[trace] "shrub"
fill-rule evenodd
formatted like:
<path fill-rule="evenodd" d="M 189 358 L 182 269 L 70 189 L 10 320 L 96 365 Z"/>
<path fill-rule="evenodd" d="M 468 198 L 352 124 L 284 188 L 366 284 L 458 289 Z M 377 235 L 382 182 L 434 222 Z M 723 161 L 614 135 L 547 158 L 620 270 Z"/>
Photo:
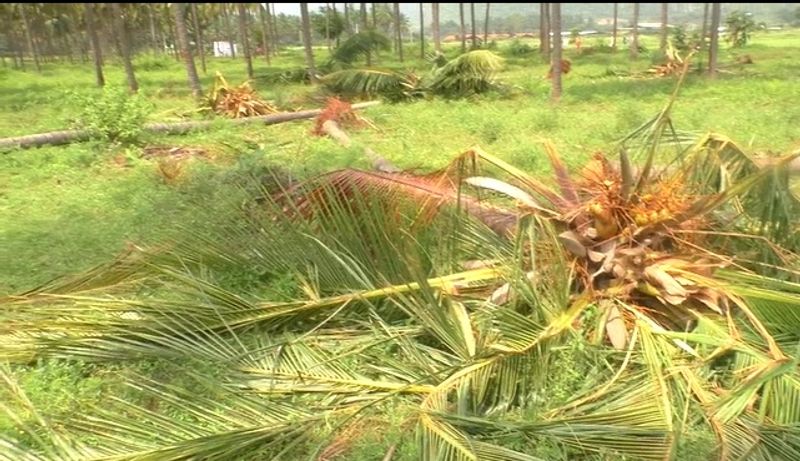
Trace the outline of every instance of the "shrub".
<path fill-rule="evenodd" d="M 109 86 L 103 89 L 98 97 L 95 93 L 90 94 L 70 93 L 69 98 L 73 104 L 83 108 L 75 123 L 77 128 L 88 130 L 93 138 L 114 142 L 129 143 L 135 142 L 140 136 L 147 117 L 154 107 L 143 96 L 136 94 L 130 94 L 126 88 Z"/>

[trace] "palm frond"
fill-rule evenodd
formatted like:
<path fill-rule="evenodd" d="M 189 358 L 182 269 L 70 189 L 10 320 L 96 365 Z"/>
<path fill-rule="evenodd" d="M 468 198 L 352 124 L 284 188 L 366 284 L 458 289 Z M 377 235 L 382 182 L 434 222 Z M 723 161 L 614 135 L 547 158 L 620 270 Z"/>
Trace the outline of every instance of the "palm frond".
<path fill-rule="evenodd" d="M 344 64 L 350 64 L 370 53 L 382 50 L 387 50 L 391 48 L 391 41 L 384 35 L 372 29 L 368 29 L 353 35 L 339 45 L 334 51 L 331 57 L 332 61 Z"/>
<path fill-rule="evenodd" d="M 435 94 L 457 97 L 485 92 L 496 87 L 495 76 L 502 66 L 503 59 L 489 50 L 476 50 L 458 56 L 440 68 L 435 69 L 427 86 Z"/>
<path fill-rule="evenodd" d="M 370 69 L 345 69 L 325 75 L 320 81 L 329 92 L 347 97 L 363 97 L 367 98 L 384 97 L 392 101 L 398 101 L 422 95 L 422 91 L 419 87 L 420 79 L 412 72 L 405 74 L 389 71 Z"/>

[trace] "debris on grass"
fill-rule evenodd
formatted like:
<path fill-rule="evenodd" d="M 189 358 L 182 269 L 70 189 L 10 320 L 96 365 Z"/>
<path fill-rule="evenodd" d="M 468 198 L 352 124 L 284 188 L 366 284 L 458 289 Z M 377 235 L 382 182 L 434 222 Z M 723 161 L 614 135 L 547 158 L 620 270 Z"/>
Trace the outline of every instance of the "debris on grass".
<path fill-rule="evenodd" d="M 207 106 L 211 108 L 215 113 L 231 118 L 237 118 L 250 117 L 270 114 L 278 112 L 277 108 L 268 102 L 260 98 L 257 93 L 250 84 L 250 81 L 246 81 L 235 87 L 230 85 L 224 78 L 221 73 L 217 72 L 214 86 L 206 102 Z"/>

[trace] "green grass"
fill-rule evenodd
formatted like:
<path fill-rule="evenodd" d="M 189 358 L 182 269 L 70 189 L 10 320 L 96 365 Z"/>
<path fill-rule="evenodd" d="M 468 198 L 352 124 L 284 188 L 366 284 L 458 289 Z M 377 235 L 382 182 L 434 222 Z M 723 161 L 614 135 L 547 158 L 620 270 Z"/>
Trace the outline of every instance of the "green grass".
<path fill-rule="evenodd" d="M 310 122 L 295 122 L 267 127 L 254 125 L 233 127 L 220 123 L 216 129 L 179 136 L 145 135 L 139 144 L 122 146 L 93 142 L 0 152 L 0 295 L 15 293 L 107 260 L 129 245 L 180 237 L 181 227 L 213 226 L 229 217 L 245 198 L 236 180 L 261 171 L 264 165 L 276 165 L 302 176 L 334 168 L 367 165 L 356 147 L 344 148 L 328 139 L 310 136 Z M 564 78 L 564 100 L 556 107 L 549 102 L 548 66 L 535 53 L 524 57 L 507 57 L 506 68 L 500 76 L 507 90 L 465 100 L 437 99 L 396 104 L 383 104 L 362 113 L 381 129 L 352 132 L 357 145 L 368 145 L 401 167 L 428 169 L 440 167 L 474 144 L 527 170 L 540 171 L 546 164 L 540 141 L 550 138 L 571 165 L 577 167 L 594 151 L 613 149 L 614 142 L 655 114 L 670 95 L 676 80 L 617 77 L 614 72 L 643 72 L 651 63 L 647 55 L 632 63 L 626 53 L 578 55 L 571 49 L 565 53 L 573 61 L 572 72 Z M 714 82 L 701 75 L 691 75 L 685 83 L 674 114 L 677 128 L 696 132 L 719 131 L 754 150 L 784 153 L 799 147 L 796 127 L 800 124 L 800 101 L 795 80 L 800 71 L 800 31 L 758 34 L 746 49 L 720 53 L 724 72 Z M 0 68 L 0 136 L 13 136 L 67 128 L 81 111 L 65 94 L 98 95 L 91 66 L 49 63 L 40 74 Z M 22 386 L 44 414 L 64 415 L 98 402 L 119 391 L 119 368 L 56 361 L 49 361 L 13 369 Z M 171 58 L 138 57 L 137 72 L 143 95 L 153 104 L 152 121 L 180 120 L 182 114 L 198 119 L 181 64 Z M 319 107 L 321 99 L 316 90 L 303 84 L 267 82 L 258 76 L 302 66 L 302 51 L 284 50 L 268 69 L 262 57 L 255 60 L 255 89 L 284 109 Z M 180 182 L 172 184 L 158 174 L 157 162 L 139 158 L 144 145 L 201 146 L 213 155 L 213 160 L 193 160 Z M 210 88 L 215 71 L 221 71 L 232 84 L 245 80 L 242 60 L 209 58 L 208 71 L 202 78 L 205 91 Z M 379 65 L 428 71 L 429 64 L 418 58 L 418 47 L 407 46 L 406 53 L 415 57 L 402 65 L 385 53 L 379 57 Z M 363 439 L 354 449 L 357 459 L 380 459 L 379 446 Z M 165 373 L 169 364 L 145 362 L 127 367 L 146 375 Z M 125 80 L 119 65 L 107 65 L 107 82 L 120 85 Z M 748 66 L 735 65 L 735 54 L 749 53 L 756 64 Z M 0 417 L 0 432 L 10 430 L 10 422 Z M 655 48 L 655 37 L 644 37 L 645 46 Z M 458 43 L 446 48 L 447 55 L 457 55 Z M 500 42 L 498 51 L 503 55 L 511 42 Z M 328 51 L 318 49 L 317 58 L 323 62 Z M 402 459 L 414 459 L 401 451 Z"/>

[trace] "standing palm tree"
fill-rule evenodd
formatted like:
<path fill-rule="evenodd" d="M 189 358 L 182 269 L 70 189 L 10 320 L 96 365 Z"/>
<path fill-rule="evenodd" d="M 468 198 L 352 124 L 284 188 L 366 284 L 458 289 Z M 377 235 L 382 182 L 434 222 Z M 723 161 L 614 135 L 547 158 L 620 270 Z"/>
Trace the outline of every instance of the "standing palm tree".
<path fill-rule="evenodd" d="M 266 61 L 269 67 L 271 65 L 270 56 L 270 43 L 269 36 L 270 38 L 269 23 L 269 13 L 268 6 L 265 8 L 263 5 L 259 4 L 260 16 L 261 27 L 262 31 L 262 45 L 264 50 L 264 54 Z"/>
<path fill-rule="evenodd" d="M 709 51 L 709 58 L 708 73 L 711 78 L 716 78 L 717 74 L 717 68 L 718 48 L 719 36 L 720 14 L 721 12 L 720 3 L 712 3 L 711 12 L 711 25 Z"/>
<path fill-rule="evenodd" d="M 243 55 L 246 63 L 248 79 L 253 79 L 254 77 L 252 61 L 250 50 L 248 32 L 248 19 L 249 15 L 245 3 L 237 3 L 238 15 L 238 25 L 240 40 L 243 47 Z"/>
<path fill-rule="evenodd" d="M 550 8 L 551 12 L 550 16 L 551 24 L 551 28 L 553 35 L 553 50 L 551 63 L 552 73 L 552 87 L 551 98 L 553 102 L 558 102 L 562 94 L 562 68 L 561 64 L 562 52 L 561 23 L 561 12 L 560 3 L 551 3 Z"/>
<path fill-rule="evenodd" d="M 191 3 L 191 12 L 196 39 L 196 49 L 201 61 L 201 67 L 204 74 L 207 72 L 205 56 L 205 49 L 204 45 L 203 32 L 200 26 L 199 17 L 199 13 L 198 8 L 196 3 Z"/>
<path fill-rule="evenodd" d="M 399 3 L 394 3 L 394 24 L 396 35 L 397 45 L 397 49 L 400 62 L 403 62 L 403 45 L 402 41 L 401 18 L 399 6 Z"/>
<path fill-rule="evenodd" d="M 97 86 L 103 87 L 105 82 L 103 73 L 102 62 L 102 53 L 94 19 L 94 4 L 90 3 L 84 3 L 86 28 L 90 39 L 94 57 L 94 62 Z"/>
<path fill-rule="evenodd" d="M 485 13 L 484 34 L 483 41 L 484 45 L 488 45 L 488 37 L 490 14 L 490 3 L 486 3 Z"/>
<path fill-rule="evenodd" d="M 616 51 L 617 47 L 617 43 L 618 21 L 618 3 L 614 3 L 613 10 L 613 18 L 612 41 L 612 49 Z"/>
<path fill-rule="evenodd" d="M 420 28 L 420 55 L 421 59 L 425 59 L 425 49 L 424 14 L 424 3 L 419 3 Z"/>
<path fill-rule="evenodd" d="M 543 57 L 549 62 L 551 55 L 551 31 L 550 8 L 550 3 L 540 3 L 540 8 L 541 12 L 540 17 L 540 51 Z"/>
<path fill-rule="evenodd" d="M 189 85 L 195 98 L 201 98 L 202 91 L 192 54 L 189 48 L 189 42 L 185 19 L 185 8 L 186 4 L 182 3 L 171 3 L 176 29 L 176 37 L 178 47 L 186 68 Z"/>
<path fill-rule="evenodd" d="M 111 3 L 111 10 L 114 17 L 115 28 L 118 35 L 119 49 L 130 91 L 134 93 L 138 91 L 138 83 L 136 79 L 131 59 L 131 49 L 126 26 L 126 22 L 120 3 Z"/>
<path fill-rule="evenodd" d="M 236 57 L 235 47 L 235 43 L 232 31 L 231 32 L 230 15 L 228 9 L 228 5 L 224 3 L 220 4 L 224 21 L 225 33 L 227 37 L 229 44 L 231 52 L 231 57 L 234 58 Z"/>
<path fill-rule="evenodd" d="M 630 50 L 630 55 L 631 59 L 638 59 L 638 50 L 639 46 L 638 39 L 638 29 L 639 11 L 640 3 L 634 3 L 633 13 L 632 30 L 632 38 Z"/>
<path fill-rule="evenodd" d="M 437 52 L 441 52 L 440 22 L 439 11 L 439 3 L 432 3 L 432 29 L 434 44 L 434 50 Z"/>
<path fill-rule="evenodd" d="M 661 28 L 660 45 L 660 49 L 663 53 L 666 51 L 668 39 L 668 25 L 667 27 L 668 19 L 668 3 L 661 3 Z"/>
<path fill-rule="evenodd" d="M 302 34 L 305 54 L 306 64 L 312 82 L 316 82 L 316 72 L 312 47 L 311 36 L 311 29 L 307 3 L 300 3 L 301 10 Z"/>
<path fill-rule="evenodd" d="M 477 46 L 476 28 L 475 15 L 475 4 L 470 2 L 470 8 L 471 30 L 471 48 L 476 50 Z"/>
<path fill-rule="evenodd" d="M 154 56 L 160 55 L 160 49 L 159 42 L 156 31 L 156 26 L 155 9 L 153 4 L 148 4 L 148 14 L 150 33 L 151 42 L 151 46 L 153 49 Z"/>
<path fill-rule="evenodd" d="M 38 54 L 33 42 L 31 30 L 31 25 L 26 13 L 27 7 L 28 9 L 28 4 L 22 3 L 18 5 L 18 6 L 23 23 L 24 27 L 24 33 L 29 53 L 30 52 L 34 62 L 37 72 L 41 72 L 41 69 Z"/>
<path fill-rule="evenodd" d="M 704 12 L 702 25 L 701 29 L 700 44 L 700 49 L 704 51 L 706 44 L 706 39 L 708 35 L 708 27 L 709 9 L 710 3 L 704 3 Z"/>
<path fill-rule="evenodd" d="M 461 50 L 462 54 L 466 52 L 465 22 L 464 11 L 464 3 L 459 3 L 460 27 Z"/>

